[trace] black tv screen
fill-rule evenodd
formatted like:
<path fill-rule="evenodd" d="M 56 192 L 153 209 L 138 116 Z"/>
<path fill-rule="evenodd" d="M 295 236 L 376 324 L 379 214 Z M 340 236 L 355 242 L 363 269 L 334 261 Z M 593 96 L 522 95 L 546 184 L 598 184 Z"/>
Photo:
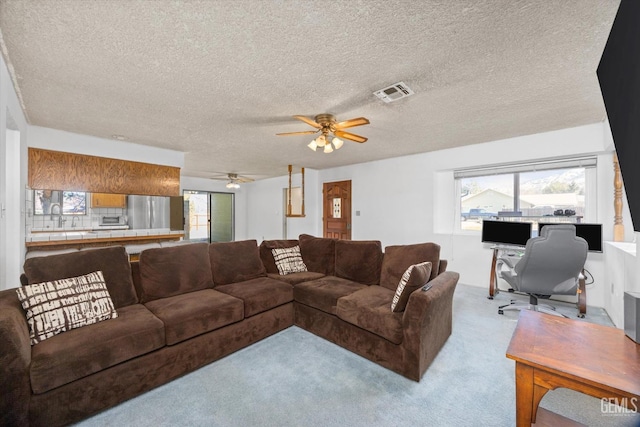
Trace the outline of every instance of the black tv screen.
<path fill-rule="evenodd" d="M 528 222 L 518 222 L 502 221 L 484 220 L 482 224 L 482 242 L 500 244 L 521 246 L 525 246 L 527 241 L 531 237 L 532 223 Z"/>
<path fill-rule="evenodd" d="M 576 235 L 585 239 L 588 245 L 588 250 L 592 252 L 602 252 L 602 224 L 590 224 L 580 223 L 578 224 L 573 224 L 576 228 Z M 538 223 L 538 235 L 540 235 L 543 227 L 549 225 L 561 225 L 558 223 Z"/>

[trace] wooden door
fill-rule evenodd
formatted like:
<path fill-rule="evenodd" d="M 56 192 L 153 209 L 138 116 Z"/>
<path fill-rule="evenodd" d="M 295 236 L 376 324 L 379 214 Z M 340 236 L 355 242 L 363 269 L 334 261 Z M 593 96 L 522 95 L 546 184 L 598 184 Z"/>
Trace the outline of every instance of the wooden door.
<path fill-rule="evenodd" d="M 323 233 L 324 237 L 342 239 L 347 240 L 351 240 L 351 181 L 346 181 L 332 182 L 323 184 Z"/>

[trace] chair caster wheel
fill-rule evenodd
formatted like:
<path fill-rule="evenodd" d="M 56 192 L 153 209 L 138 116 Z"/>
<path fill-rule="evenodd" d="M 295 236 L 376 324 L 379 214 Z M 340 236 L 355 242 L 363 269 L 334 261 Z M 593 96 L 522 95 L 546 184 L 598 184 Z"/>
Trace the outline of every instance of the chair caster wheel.
<path fill-rule="evenodd" d="M 585 314 L 578 314 L 577 317 L 580 318 L 585 318 Z"/>
<path fill-rule="evenodd" d="M 498 310 L 498 314 L 503 315 L 504 313 L 504 311 L 502 310 Z"/>
<path fill-rule="evenodd" d="M 495 298 L 492 296 L 487 296 L 487 299 L 492 300 Z"/>
<path fill-rule="evenodd" d="M 513 288 L 509 288 L 508 291 L 508 292 L 513 293 L 514 293 L 514 289 Z"/>

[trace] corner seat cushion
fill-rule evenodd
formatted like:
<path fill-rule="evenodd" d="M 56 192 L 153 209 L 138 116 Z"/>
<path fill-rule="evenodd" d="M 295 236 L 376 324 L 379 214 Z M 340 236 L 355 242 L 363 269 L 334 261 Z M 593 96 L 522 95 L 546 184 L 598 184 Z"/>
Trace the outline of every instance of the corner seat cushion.
<path fill-rule="evenodd" d="M 390 308 L 391 302 L 395 293 L 388 289 L 377 285 L 373 285 L 341 298 L 337 301 L 336 314 L 340 319 L 380 336 L 395 344 L 401 344 L 403 336 L 402 323 L 403 313 L 397 313 L 391 312 Z"/>
<path fill-rule="evenodd" d="M 304 272 L 300 272 L 292 273 L 286 275 L 274 274 L 268 273 L 268 277 L 270 278 L 288 283 L 291 285 L 296 285 L 303 282 L 315 280 L 324 277 L 325 275 L 321 273 L 309 271 Z"/>
<path fill-rule="evenodd" d="M 333 276 L 327 276 L 313 281 L 300 283 L 293 288 L 293 293 L 295 301 L 318 309 L 331 314 L 336 314 L 336 305 L 339 298 L 349 295 L 359 290 L 367 287 L 367 286 L 345 279 Z"/>
<path fill-rule="evenodd" d="M 244 317 L 246 318 L 254 315 L 293 301 L 293 289 L 291 285 L 283 282 L 266 277 L 215 287 L 217 291 L 227 294 L 242 300 L 244 303 Z"/>
<path fill-rule="evenodd" d="M 266 271 L 259 254 L 259 249 L 256 240 L 239 241 L 215 243 L 209 244 L 209 255 L 213 280 L 216 286 L 240 282 L 260 277 L 266 277 Z"/>
<path fill-rule="evenodd" d="M 289 248 L 294 247 L 299 245 L 298 240 L 265 240 L 261 242 L 259 248 L 259 252 L 261 260 L 265 268 L 267 274 L 273 273 L 274 274 L 280 274 L 276 264 L 273 256 L 272 249 L 278 249 Z"/>
<path fill-rule="evenodd" d="M 141 302 L 146 303 L 150 301 L 214 287 L 213 283 L 207 243 L 193 243 L 172 247 L 148 249 L 140 253 L 139 265 L 140 277 L 140 284 L 142 291 Z"/>
<path fill-rule="evenodd" d="M 369 285 L 379 284 L 383 255 L 381 241 L 358 241 L 338 240 L 335 244 L 335 276 L 354 281 L 362 284 Z"/>
<path fill-rule="evenodd" d="M 244 316 L 244 306 L 241 300 L 221 292 L 211 289 L 197 291 L 156 300 L 146 303 L 146 307 L 165 324 L 166 345 L 172 345 L 193 337 L 219 328 L 243 320 Z"/>
<path fill-rule="evenodd" d="M 33 284 L 81 276 L 97 271 L 102 271 L 106 285 L 116 310 L 122 307 L 137 303 L 138 299 L 133 282 L 129 258 L 124 247 L 120 246 L 71 252 L 64 254 L 30 258 L 24 262 L 24 271 L 28 284 Z"/>
<path fill-rule="evenodd" d="M 331 276 L 335 276 L 335 249 L 336 239 L 316 237 L 306 234 L 299 234 L 299 243 L 302 257 L 308 271 L 316 272 Z"/>
<path fill-rule="evenodd" d="M 95 324 L 72 330 L 55 336 L 32 347 L 32 360 L 30 370 L 31 385 L 34 394 L 40 394 L 107 368 L 165 346 L 165 328 L 162 322 L 140 303 L 118 309 L 118 317 Z"/>
<path fill-rule="evenodd" d="M 432 266 L 429 281 L 435 278 L 440 272 L 440 245 L 433 243 L 421 243 L 419 244 L 388 246 L 385 248 L 380 277 L 380 285 L 391 290 L 395 291 L 403 275 L 409 266 L 425 262 L 431 262 Z"/>

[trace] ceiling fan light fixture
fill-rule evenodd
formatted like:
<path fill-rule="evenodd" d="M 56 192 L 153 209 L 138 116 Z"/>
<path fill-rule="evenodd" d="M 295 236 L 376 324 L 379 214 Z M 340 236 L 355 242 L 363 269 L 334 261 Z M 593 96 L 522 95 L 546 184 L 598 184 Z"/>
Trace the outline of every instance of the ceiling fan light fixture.
<path fill-rule="evenodd" d="M 332 141 L 333 145 L 336 150 L 340 149 L 343 145 L 344 143 L 342 140 L 337 137 L 334 137 Z"/>
<path fill-rule="evenodd" d="M 241 186 L 237 183 L 234 182 L 230 182 L 226 184 L 226 188 L 231 189 L 239 189 L 240 187 Z"/>
<path fill-rule="evenodd" d="M 316 151 L 318 146 L 315 139 L 311 141 L 307 146 L 314 151 Z"/>
<path fill-rule="evenodd" d="M 331 145 L 332 144 L 326 144 L 324 147 L 324 153 L 330 153 L 334 151 Z"/>
<path fill-rule="evenodd" d="M 325 135 L 321 135 L 317 137 L 316 142 L 317 146 L 321 147 L 325 147 L 327 145 L 327 141 Z"/>

